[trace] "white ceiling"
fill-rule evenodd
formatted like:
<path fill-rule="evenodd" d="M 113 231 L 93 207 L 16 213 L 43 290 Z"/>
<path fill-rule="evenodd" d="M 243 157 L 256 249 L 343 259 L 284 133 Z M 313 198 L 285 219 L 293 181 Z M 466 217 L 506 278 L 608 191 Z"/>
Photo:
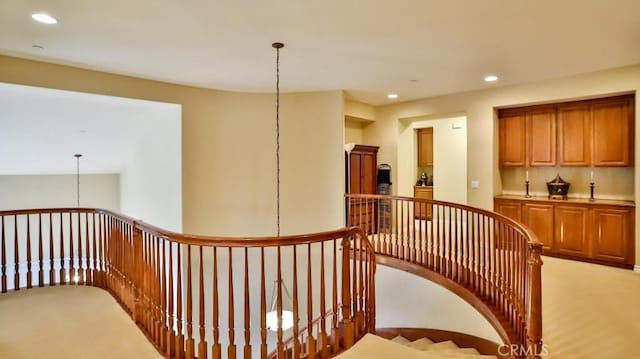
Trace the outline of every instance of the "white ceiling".
<path fill-rule="evenodd" d="M 0 0 L 0 53 L 148 78 L 219 89 L 245 91 L 272 91 L 274 86 L 274 51 L 269 44 L 275 41 L 286 42 L 282 53 L 282 88 L 286 91 L 346 90 L 349 97 L 373 104 L 389 103 L 385 93 L 398 92 L 398 101 L 502 85 L 521 83 L 640 63 L 640 0 L 375 0 L 360 1 L 350 0 L 218 0 L 120 0 L 98 1 L 74 0 Z M 30 14 L 37 11 L 48 12 L 59 20 L 58 25 L 45 25 L 31 21 Z M 497 73 L 502 78 L 495 85 L 485 84 L 482 80 L 487 73 Z M 44 50 L 31 48 L 35 44 L 43 46 Z"/>
<path fill-rule="evenodd" d="M 77 153 L 83 154 L 80 164 L 81 173 L 120 173 L 129 163 L 133 154 L 143 142 L 141 136 L 153 136 L 154 122 L 167 120 L 180 121 L 180 105 L 72 92 L 0 83 L 0 175 L 33 174 L 71 174 L 76 172 L 76 160 L 73 155 Z"/>

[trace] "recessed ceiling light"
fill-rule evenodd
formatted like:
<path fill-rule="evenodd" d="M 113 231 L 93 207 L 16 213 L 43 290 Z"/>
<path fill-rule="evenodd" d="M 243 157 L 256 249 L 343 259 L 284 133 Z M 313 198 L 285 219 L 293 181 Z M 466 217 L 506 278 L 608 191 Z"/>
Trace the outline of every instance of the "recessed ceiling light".
<path fill-rule="evenodd" d="M 387 96 L 388 99 L 396 99 L 398 98 L 398 94 L 394 93 L 389 93 Z"/>
<path fill-rule="evenodd" d="M 484 79 L 485 82 L 494 82 L 498 80 L 499 79 L 497 75 L 487 75 Z"/>
<path fill-rule="evenodd" d="M 34 19 L 39 22 L 47 24 L 56 24 L 57 20 L 51 16 L 47 14 L 43 13 L 35 13 L 30 16 Z"/>

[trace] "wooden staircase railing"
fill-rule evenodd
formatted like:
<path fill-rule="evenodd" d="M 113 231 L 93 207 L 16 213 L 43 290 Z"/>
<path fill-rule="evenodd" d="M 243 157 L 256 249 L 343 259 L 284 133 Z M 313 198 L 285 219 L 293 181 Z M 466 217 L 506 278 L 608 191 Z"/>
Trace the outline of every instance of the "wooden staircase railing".
<path fill-rule="evenodd" d="M 363 335 L 375 330 L 375 253 L 365 234 L 357 227 L 308 235 L 254 238 L 228 238 L 184 235 L 167 231 L 106 210 L 87 208 L 0 211 L 0 289 L 3 294 L 10 290 L 57 285 L 83 285 L 103 288 L 110 292 L 159 351 L 167 358 L 267 358 L 272 350 L 277 358 L 325 358 L 349 347 Z M 271 333 L 267 327 L 268 298 L 275 298 L 277 331 Z M 284 310 L 293 312 L 293 327 L 287 331 L 282 328 Z M 273 282 L 276 293 L 269 293 Z M 290 288 L 291 300 L 285 294 Z"/>
<path fill-rule="evenodd" d="M 376 195 L 346 194 L 347 208 L 347 225 L 363 227 L 374 247 L 378 262 L 423 275 L 452 290 L 481 312 L 495 328 L 507 345 L 516 345 L 521 356 L 537 358 L 542 351 L 541 275 L 541 245 L 530 231 L 516 222 L 499 214 L 463 205 L 430 200 L 404 197 Z"/>

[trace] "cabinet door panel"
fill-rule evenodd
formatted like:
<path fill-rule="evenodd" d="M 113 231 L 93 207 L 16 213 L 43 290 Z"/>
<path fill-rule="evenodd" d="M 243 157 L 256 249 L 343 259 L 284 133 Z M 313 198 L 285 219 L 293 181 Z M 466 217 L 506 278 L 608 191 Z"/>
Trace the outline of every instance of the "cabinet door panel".
<path fill-rule="evenodd" d="M 631 105 L 629 100 L 624 99 L 615 101 L 604 101 L 601 103 L 592 104 L 591 108 L 593 128 L 593 164 L 597 166 L 630 166 L 633 157 L 632 150 L 633 136 L 630 131 L 632 127 Z"/>
<path fill-rule="evenodd" d="M 527 112 L 527 142 L 529 147 L 528 162 L 530 166 L 555 166 L 556 162 L 556 111 L 555 107 L 533 110 Z"/>
<path fill-rule="evenodd" d="M 591 161 L 590 150 L 590 137 L 589 107 L 586 103 L 579 105 L 572 105 L 560 106 L 558 110 L 558 125 L 559 165 L 564 166 L 589 166 Z"/>
<path fill-rule="evenodd" d="M 362 155 L 358 153 L 352 153 L 350 156 L 350 176 L 349 180 L 350 184 L 349 193 L 362 193 L 361 183 L 362 171 L 361 172 L 362 164 Z"/>
<path fill-rule="evenodd" d="M 494 201 L 494 208 L 495 212 L 499 213 L 505 216 L 518 222 L 522 222 L 522 207 L 520 201 Z"/>
<path fill-rule="evenodd" d="M 433 128 L 418 129 L 418 166 L 429 166 L 433 165 Z"/>
<path fill-rule="evenodd" d="M 377 168 L 376 157 L 375 155 L 366 153 L 362 157 L 362 193 L 367 194 L 376 194 L 376 176 Z"/>
<path fill-rule="evenodd" d="M 535 234 L 537 238 L 543 245 L 543 249 L 546 251 L 553 251 L 554 247 L 553 234 L 554 236 L 553 229 L 554 216 L 553 205 L 539 204 L 530 204 L 528 203 L 524 205 L 524 214 L 523 223 Z"/>
<path fill-rule="evenodd" d="M 503 115 L 499 120 L 499 148 L 500 166 L 524 166 L 526 157 L 525 150 L 525 135 L 526 119 L 524 111 L 513 114 Z"/>
<path fill-rule="evenodd" d="M 588 247 L 589 237 L 588 239 L 589 232 L 587 227 L 588 209 L 586 208 L 567 206 L 556 206 L 555 211 L 555 247 L 558 253 L 579 256 L 587 256 L 589 252 Z"/>
<path fill-rule="evenodd" d="M 594 209 L 593 214 L 594 215 L 593 222 L 594 226 L 593 231 L 594 237 L 593 244 L 594 254 L 595 258 L 620 262 L 625 262 L 630 254 L 628 249 L 629 235 L 629 218 L 630 211 L 626 210 L 610 209 Z"/>
<path fill-rule="evenodd" d="M 423 220 L 432 218 L 433 205 L 429 203 L 424 203 L 416 201 L 414 204 L 414 215 L 416 219 L 421 219 Z M 433 192 L 432 188 L 414 188 L 414 197 L 418 199 L 426 199 L 433 200 Z"/>

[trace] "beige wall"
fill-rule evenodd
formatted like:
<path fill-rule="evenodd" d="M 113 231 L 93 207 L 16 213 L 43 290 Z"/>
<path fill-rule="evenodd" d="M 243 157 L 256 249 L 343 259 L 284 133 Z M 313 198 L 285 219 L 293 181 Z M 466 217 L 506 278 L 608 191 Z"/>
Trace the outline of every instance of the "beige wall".
<path fill-rule="evenodd" d="M 362 122 L 345 117 L 344 125 L 345 129 L 344 133 L 345 143 L 350 143 L 363 144 L 363 126 Z"/>
<path fill-rule="evenodd" d="M 10 83 L 182 104 L 182 138 L 183 230 L 188 233 L 231 235 L 266 235 L 275 233 L 275 120 L 274 95 L 225 92 L 177 85 L 4 56 L 0 56 L 0 81 Z M 292 94 L 283 96 L 281 104 L 282 196 L 282 233 L 318 231 L 342 226 L 343 160 L 344 102 L 341 90 L 329 92 Z"/>
<path fill-rule="evenodd" d="M 77 180 L 75 175 L 1 175 L 0 180 L 0 210 L 46 208 L 77 207 Z M 80 206 L 100 208 L 118 211 L 120 210 L 120 179 L 118 174 L 87 174 L 80 176 Z"/>
<path fill-rule="evenodd" d="M 380 145 L 379 161 L 396 165 L 400 159 L 398 151 L 398 119 L 421 116 L 435 116 L 456 113 L 466 113 L 468 130 L 467 159 L 468 175 L 467 186 L 468 204 L 492 210 L 492 200 L 494 195 L 502 192 L 502 185 L 498 167 L 497 144 L 496 107 L 531 104 L 594 97 L 609 94 L 636 92 L 640 91 L 640 65 L 634 66 L 515 86 L 500 87 L 477 91 L 443 96 L 380 107 L 376 109 L 376 121 L 367 127 L 364 132 L 364 142 Z M 640 199 L 640 176 L 638 172 L 640 157 L 640 125 L 635 125 L 635 153 L 636 165 L 634 171 L 634 198 L 637 203 Z M 636 228 L 636 259 L 640 262 L 640 224 Z M 477 180 L 480 184 L 480 189 L 470 189 L 470 180 Z M 636 211 L 636 223 L 640 223 L 640 211 Z M 636 109 L 640 108 L 639 103 L 640 98 L 636 95 Z M 636 123 L 639 123 L 640 111 L 636 111 Z"/>
<path fill-rule="evenodd" d="M 344 100 L 344 112 L 345 116 L 350 117 L 354 117 L 362 120 L 371 121 L 375 121 L 375 107 L 371 105 L 364 103 L 352 100 Z"/>

